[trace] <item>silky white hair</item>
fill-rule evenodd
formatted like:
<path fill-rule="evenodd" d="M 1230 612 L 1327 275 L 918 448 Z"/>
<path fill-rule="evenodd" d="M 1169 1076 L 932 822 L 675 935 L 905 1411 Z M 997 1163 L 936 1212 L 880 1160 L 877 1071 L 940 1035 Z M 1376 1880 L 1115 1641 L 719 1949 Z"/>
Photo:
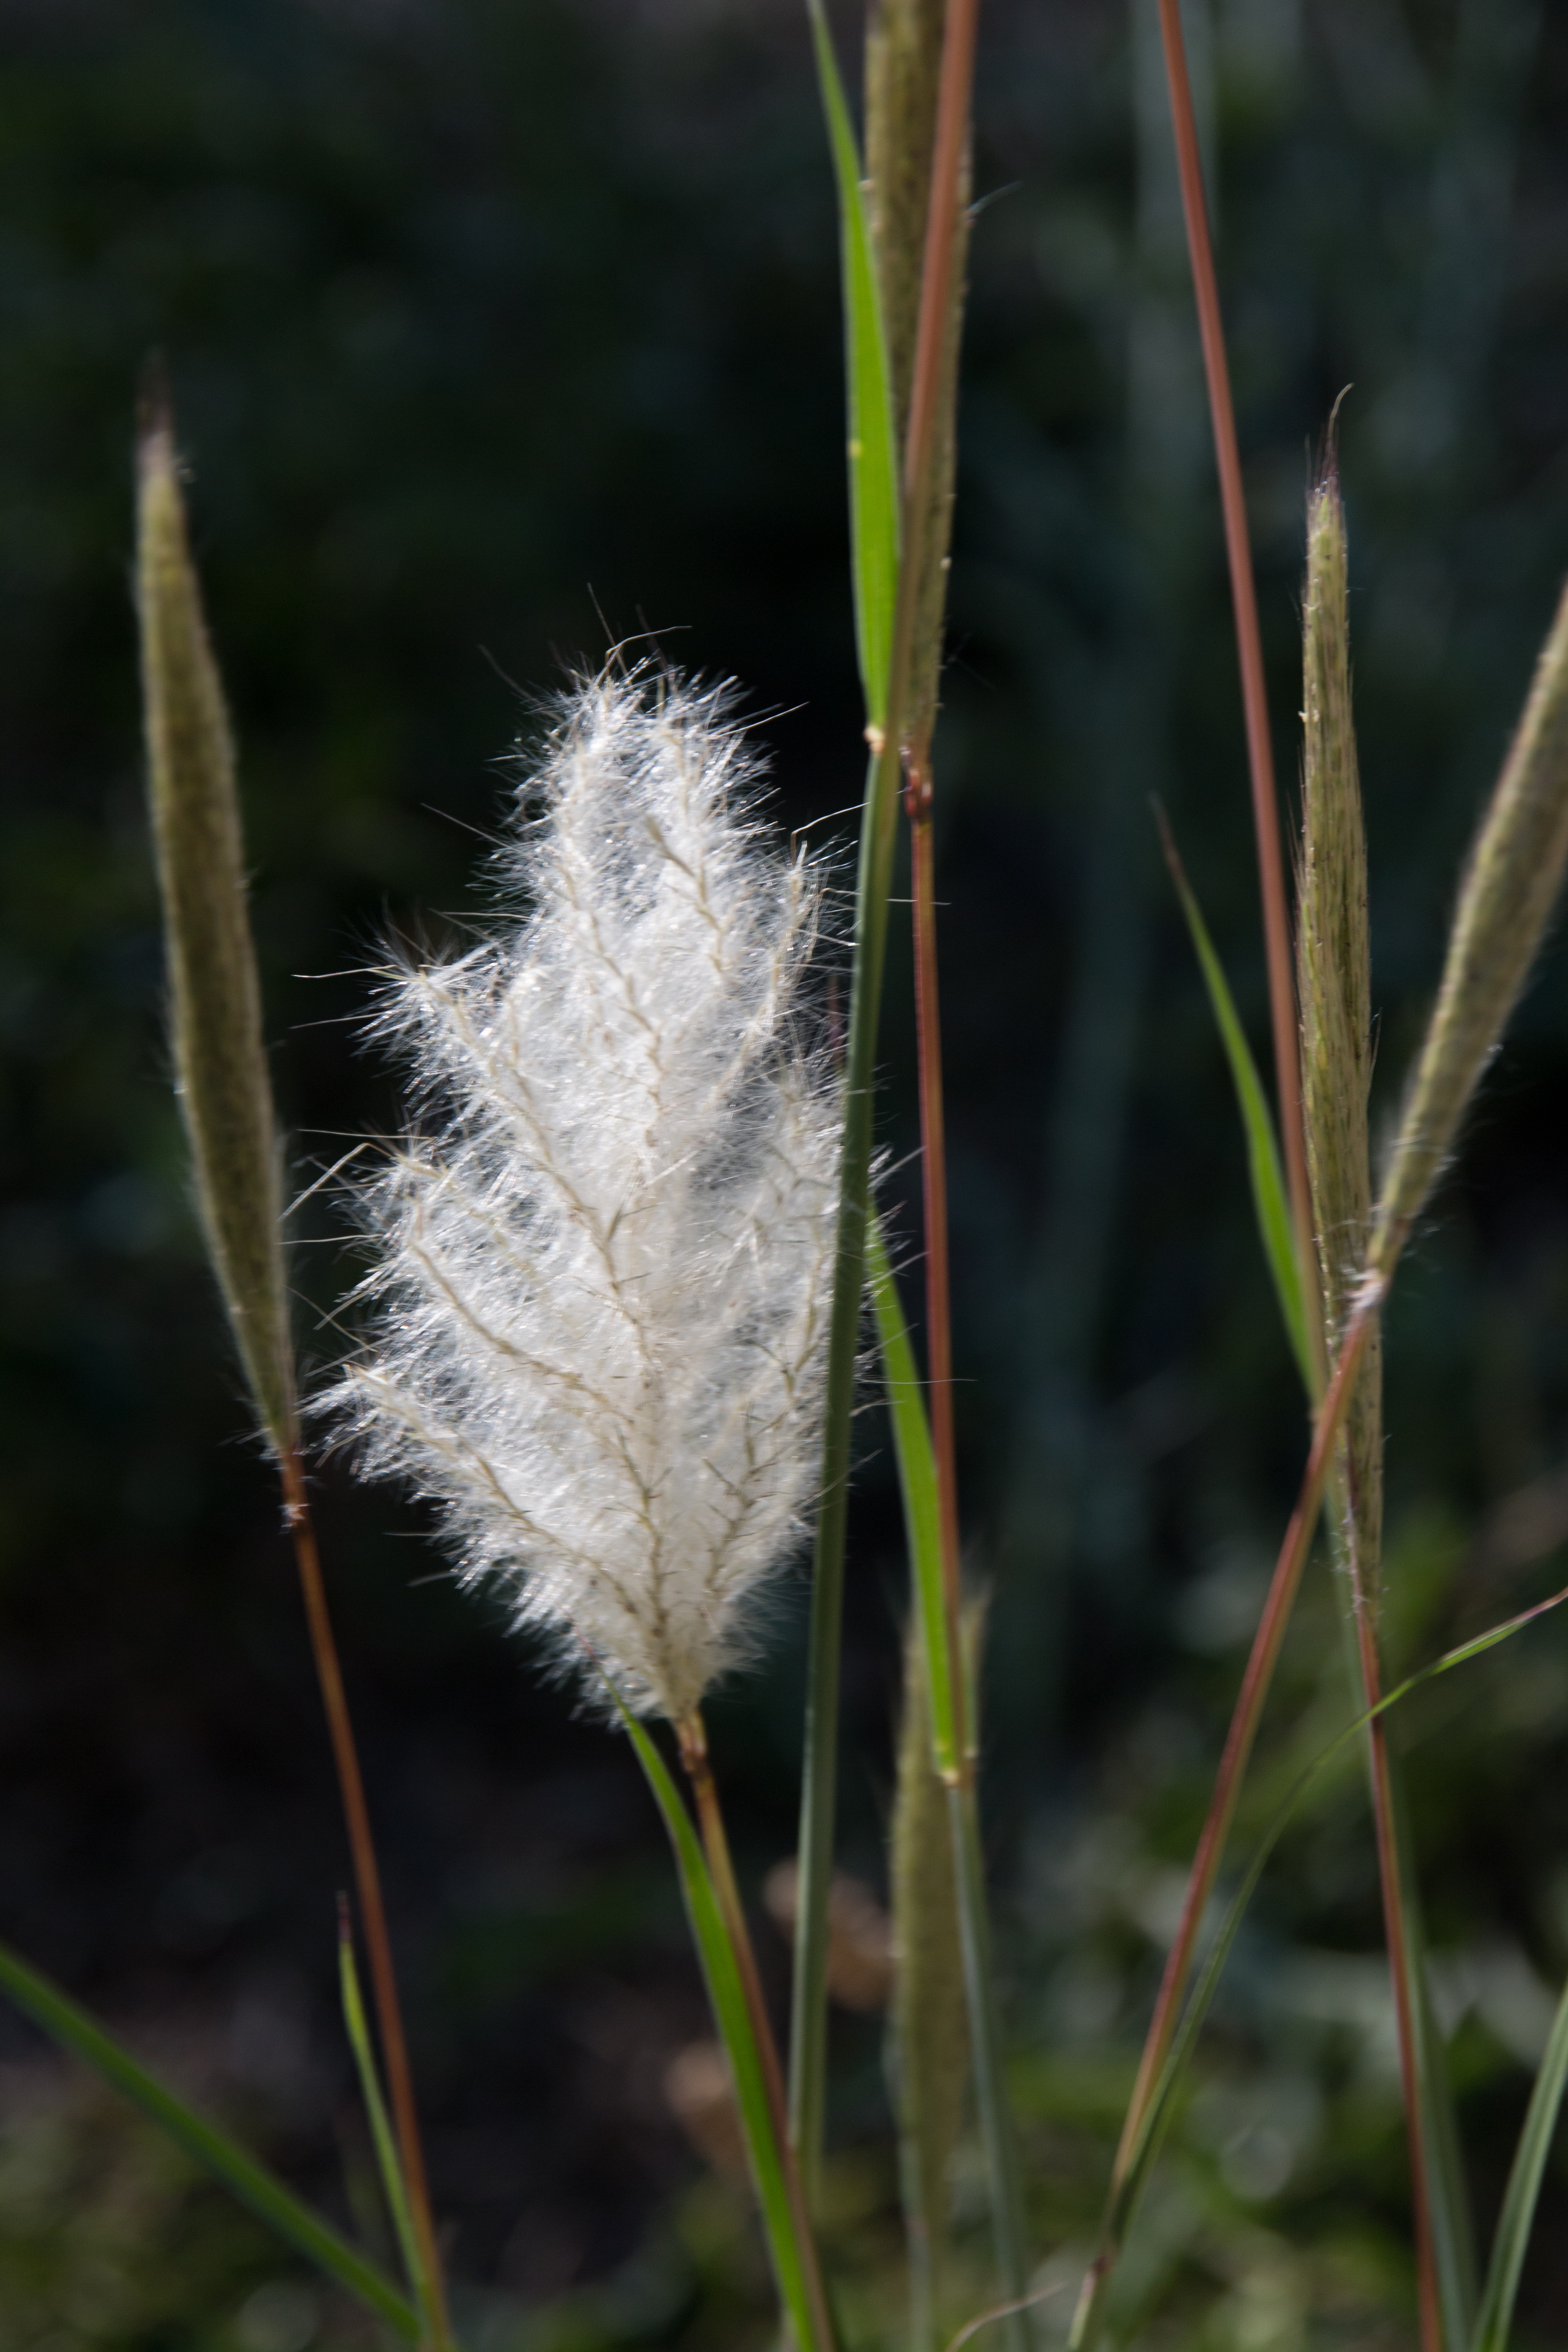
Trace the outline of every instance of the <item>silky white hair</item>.
<path fill-rule="evenodd" d="M 394 974 L 376 1024 L 412 1062 L 416 1129 L 360 1196 L 377 1258 L 359 1294 L 371 1303 L 364 1349 L 333 1393 L 368 1469 L 399 1473 L 440 1506 L 464 1582 L 502 1581 L 520 1625 L 544 1629 L 600 1692 L 606 1675 L 631 1706 L 679 1722 L 753 1643 L 758 1589 L 795 1547 L 816 1487 L 837 1205 L 839 1091 L 825 1050 L 807 1044 L 804 985 L 816 939 L 824 883 L 811 863 L 770 847 L 756 813 L 759 766 L 729 713 L 731 693 L 645 670 L 582 681 L 562 701 L 538 775 L 523 786 L 499 874 L 531 905 L 466 955 Z"/>

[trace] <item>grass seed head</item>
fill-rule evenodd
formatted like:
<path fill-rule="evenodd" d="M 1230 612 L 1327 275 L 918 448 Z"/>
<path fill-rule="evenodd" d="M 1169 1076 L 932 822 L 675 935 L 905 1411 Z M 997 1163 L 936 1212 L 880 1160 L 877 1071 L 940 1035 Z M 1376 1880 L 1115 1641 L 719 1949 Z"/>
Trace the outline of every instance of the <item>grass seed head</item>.
<path fill-rule="evenodd" d="M 148 401 L 139 444 L 137 587 L 149 783 L 157 867 L 163 907 L 171 1024 L 180 1103 L 190 1140 L 201 1221 L 264 1432 L 274 1451 L 286 1454 L 298 1440 L 295 1374 L 281 1239 L 281 1168 L 262 1031 L 258 984 L 247 911 L 243 843 L 231 734 L 190 552 L 171 418 L 160 394 Z"/>
<path fill-rule="evenodd" d="M 1307 576 L 1303 604 L 1302 818 L 1297 923 L 1298 993 L 1300 1010 L 1302 1115 L 1321 1289 L 1321 1325 L 1331 1364 L 1354 1300 L 1371 1223 L 1369 1097 L 1373 1062 L 1366 845 L 1352 701 L 1348 629 L 1347 537 L 1331 439 L 1324 469 L 1309 503 Z M 1375 1335 L 1362 1365 L 1347 1420 L 1347 1487 L 1337 1542 L 1359 1601 L 1373 1597 L 1382 1516 L 1381 1369 Z"/>
<path fill-rule="evenodd" d="M 1410 1084 L 1376 1212 L 1368 1271 L 1380 1283 L 1389 1279 L 1405 1240 L 1452 1149 L 1467 1107 L 1529 972 L 1556 899 L 1568 851 L 1568 593 L 1565 587 L 1538 662 L 1523 713 L 1470 854 L 1450 934 L 1438 996 Z"/>
<path fill-rule="evenodd" d="M 767 846 L 754 812 L 757 769 L 718 691 L 647 674 L 587 681 L 563 700 L 540 775 L 523 789 L 500 877 L 532 906 L 461 959 L 400 971 L 388 988 L 381 1024 L 413 1064 L 417 1125 L 363 1202 L 376 1254 L 369 1342 L 338 1394 L 372 1467 L 402 1473 L 442 1507 L 467 1581 L 500 1580 L 521 1623 L 552 1634 L 565 1662 L 608 1674 L 632 1706 L 681 1722 L 754 1641 L 757 1591 L 795 1544 L 816 1477 L 837 1194 L 838 1091 L 825 1055 L 803 1043 L 804 988 L 821 908 L 821 877 Z"/>

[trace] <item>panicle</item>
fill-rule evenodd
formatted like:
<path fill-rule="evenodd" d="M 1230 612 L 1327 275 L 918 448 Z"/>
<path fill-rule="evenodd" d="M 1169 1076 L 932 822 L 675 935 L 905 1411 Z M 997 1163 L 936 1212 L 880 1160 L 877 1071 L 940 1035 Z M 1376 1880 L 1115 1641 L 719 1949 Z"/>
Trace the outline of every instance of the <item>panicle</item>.
<path fill-rule="evenodd" d="M 714 1677 L 747 1654 L 758 1588 L 795 1546 L 816 1474 L 837 1196 L 838 1093 L 826 1054 L 805 1043 L 803 988 L 816 936 L 823 882 L 808 862 L 769 848 L 754 811 L 759 770 L 727 712 L 729 693 L 643 672 L 582 682 L 563 699 L 539 776 L 523 789 L 500 875 L 532 908 L 464 957 L 394 976 L 380 1021 L 412 1059 L 419 1124 L 363 1199 L 378 1260 L 363 1288 L 373 1303 L 368 1345 L 336 1392 L 372 1468 L 403 1473 L 442 1507 L 465 1581 L 502 1580 L 520 1623 L 552 1633 L 563 1661 L 605 1671 L 636 1708 L 683 1721 Z"/>

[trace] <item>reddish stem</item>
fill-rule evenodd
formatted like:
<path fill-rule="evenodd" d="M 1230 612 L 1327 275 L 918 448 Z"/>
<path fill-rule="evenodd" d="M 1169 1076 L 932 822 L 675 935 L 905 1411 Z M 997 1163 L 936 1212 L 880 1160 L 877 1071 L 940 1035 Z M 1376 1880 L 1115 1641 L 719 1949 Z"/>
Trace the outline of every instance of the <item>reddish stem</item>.
<path fill-rule="evenodd" d="M 1160 16 L 1185 225 L 1204 358 L 1221 494 L 1243 696 L 1264 922 L 1281 1133 L 1304 1297 L 1311 1297 L 1317 1282 L 1310 1186 L 1305 1154 L 1290 940 L 1258 619 L 1231 388 L 1178 0 L 1160 0 Z M 1380 1719 L 1372 1726 L 1373 1801 L 1385 1925 L 1394 1983 L 1414 2194 L 1422 2336 L 1425 2352 L 1441 2352 L 1442 2338 L 1428 2199 L 1429 2186 L 1406 1959 L 1407 1939 L 1394 1836 L 1384 1730 Z M 1375 1704 L 1381 1688 L 1375 1643 L 1363 1596 L 1357 1592 L 1358 1626 L 1369 1705 Z M 1134 2104 L 1152 2087 L 1141 2071 Z M 1321 1364 L 1321 1340 L 1316 1318 L 1309 1316 L 1309 1329 L 1317 1339 Z"/>
<path fill-rule="evenodd" d="M 1291 947 L 1258 609 L 1228 368 L 1203 183 L 1198 141 L 1177 0 L 1160 0 L 1160 15 L 1185 226 L 1204 359 L 1221 496 L 1243 698 L 1261 895 L 1282 1145 L 1302 1279 L 1310 1297 L 1316 1280 L 1311 1244 L 1312 1225 L 1302 1123 Z"/>
<path fill-rule="evenodd" d="M 1381 1282 L 1363 1297 L 1349 1326 L 1318 1420 L 1299 1498 L 1282 1544 L 1230 1725 L 1199 1843 L 1192 1864 L 1178 1927 L 1167 1959 L 1113 2168 L 1112 2194 L 1125 2177 L 1147 2109 L 1167 2058 L 1189 1981 L 1198 1933 L 1220 1866 L 1245 1773 L 1321 1506 L 1323 1493 L 1361 1361 L 1374 1328 L 1384 1287 Z"/>
<path fill-rule="evenodd" d="M 947 1189 L 933 862 L 932 788 L 928 760 L 910 754 L 904 799 L 910 824 L 913 926 L 925 1253 L 928 1401 L 938 1492 L 944 1610 L 959 1767 L 967 1778 L 972 1769 L 966 1724 L 952 1353 Z"/>
<path fill-rule="evenodd" d="M 950 0 L 944 27 L 927 224 L 905 450 L 900 605 L 907 606 L 910 627 L 920 592 L 942 381 L 944 351 L 952 299 L 960 181 L 971 108 L 979 0 Z"/>
<path fill-rule="evenodd" d="M 378 1867 L 358 1758 L 326 1596 L 300 1458 L 291 1447 L 279 1462 L 286 1512 L 303 1596 L 312 1652 L 341 1791 L 394 2120 L 411 2214 L 429 2284 L 439 2345 L 451 2341 L 444 2285 Z"/>
<path fill-rule="evenodd" d="M 928 742 L 902 744 L 906 776 L 905 803 L 910 822 L 926 1265 L 927 1362 L 931 1422 L 938 1486 L 946 1627 L 961 1769 L 967 1770 L 955 1447 L 953 1432 L 947 1203 L 932 841 L 932 791 Z M 971 111 L 979 0 L 950 0 L 946 12 L 904 466 L 899 615 L 910 628 L 921 585 L 957 241 L 959 188 Z M 900 709 L 907 676 L 897 660 L 907 646 L 894 650 Z"/>
<path fill-rule="evenodd" d="M 1384 1719 L 1378 1716 L 1370 1726 L 1374 1821 L 1385 1931 L 1394 2000 L 1399 2055 L 1412 2179 L 1421 2337 L 1425 2352 L 1442 2352 L 1443 2331 L 1431 2222 L 1430 2179 L 1423 2120 L 1409 1951 Z M 1374 1623 L 1357 1579 L 1352 1595 L 1366 1706 L 1375 1706 L 1384 1696 Z"/>

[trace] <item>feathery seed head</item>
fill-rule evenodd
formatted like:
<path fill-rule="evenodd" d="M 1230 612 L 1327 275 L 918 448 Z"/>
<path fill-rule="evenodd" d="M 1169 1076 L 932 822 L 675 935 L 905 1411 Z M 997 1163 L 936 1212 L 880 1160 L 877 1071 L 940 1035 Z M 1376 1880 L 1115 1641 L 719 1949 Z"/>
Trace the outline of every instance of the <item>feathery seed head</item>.
<path fill-rule="evenodd" d="M 1440 988 L 1411 1081 L 1374 1216 L 1368 1272 L 1379 1283 L 1389 1280 L 1406 1238 L 1452 1149 L 1468 1103 L 1529 973 L 1552 911 L 1568 859 L 1568 588 L 1564 588 L 1538 660 L 1523 711 L 1470 852 L 1449 937 Z"/>
<path fill-rule="evenodd" d="M 567 697 L 500 866 L 533 908 L 460 960 L 402 972 L 389 988 L 380 1024 L 413 1058 L 422 1123 L 363 1199 L 380 1259 L 363 1288 L 374 1306 L 370 1342 L 337 1392 L 373 1468 L 402 1472 L 442 1506 L 468 1582 L 499 1577 L 513 1593 L 516 1622 L 553 1633 L 564 1660 L 600 1665 L 636 1708 L 681 1721 L 748 1645 L 748 1600 L 792 1548 L 813 1490 L 833 1249 L 839 1113 L 829 1064 L 799 1037 L 802 987 L 815 942 L 823 884 L 807 862 L 772 852 L 753 812 L 758 771 L 726 709 L 729 694 L 643 673 L 582 683 Z"/>
<path fill-rule="evenodd" d="M 189 546 L 171 416 L 161 388 L 150 394 L 139 442 L 137 589 L 150 802 L 164 927 L 172 1037 L 182 1112 L 190 1139 L 201 1221 L 264 1433 L 275 1454 L 287 1454 L 298 1439 L 295 1376 L 281 1234 L 281 1165 L 262 1029 L 259 989 L 247 912 L 244 850 L 232 738 Z"/>

